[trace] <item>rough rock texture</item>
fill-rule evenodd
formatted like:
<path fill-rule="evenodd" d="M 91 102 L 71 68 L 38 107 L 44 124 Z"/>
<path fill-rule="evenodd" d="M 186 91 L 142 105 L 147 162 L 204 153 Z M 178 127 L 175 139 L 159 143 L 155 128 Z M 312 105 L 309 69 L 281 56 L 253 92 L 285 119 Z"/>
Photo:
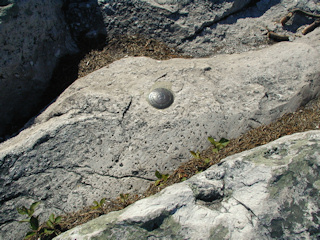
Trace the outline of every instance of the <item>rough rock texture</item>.
<path fill-rule="evenodd" d="M 286 26 L 282 27 L 279 21 L 289 10 L 296 7 L 319 14 L 320 6 L 318 0 L 302 0 L 298 1 L 284 0 L 227 0 L 212 1 L 204 0 L 185 0 L 181 1 L 171 0 L 89 0 L 85 1 L 73 0 L 64 1 L 60 0 L 56 1 L 51 0 L 39 2 L 35 1 L 8 0 L 0 2 L 0 43 L 2 47 L 0 51 L 1 58 L 0 63 L 0 141 L 4 140 L 3 135 L 14 131 L 8 127 L 21 125 L 25 121 L 30 118 L 40 100 L 41 95 L 51 77 L 52 70 L 58 58 L 66 53 L 75 51 L 74 41 L 70 38 L 69 28 L 73 37 L 80 46 L 87 48 L 101 41 L 104 35 L 141 34 L 148 38 L 155 38 L 164 42 L 171 47 L 175 47 L 185 54 L 198 57 L 208 56 L 218 53 L 228 53 L 241 52 L 265 47 L 270 44 L 266 36 L 266 27 L 278 33 L 290 35 L 291 40 L 301 36 L 301 29 L 312 22 L 312 18 L 297 14 Z"/>
<path fill-rule="evenodd" d="M 218 1 L 188 0 L 181 1 L 163 0 L 145 0 L 141 1 L 133 0 L 128 1 L 124 0 L 99 1 L 103 14 L 105 26 L 108 33 L 113 34 L 121 34 L 125 33 L 132 34 L 142 33 L 148 36 L 160 39 L 167 43 L 177 45 L 182 42 L 185 38 L 192 36 L 196 32 L 213 23 L 240 10 L 250 3 L 250 0 L 240 0 L 228 1 L 222 0 Z"/>
<path fill-rule="evenodd" d="M 15 137 L 0 144 L 0 180 L 3 187 L 0 190 L 1 209 L 0 213 L 1 231 L 5 239 L 15 239 L 17 232 L 7 230 L 24 228 L 12 220 L 19 218 L 15 209 L 19 205 L 27 205 L 36 200 L 43 201 L 43 216 L 52 212 L 59 214 L 64 211 L 73 211 L 104 197 L 117 197 L 121 193 L 131 192 L 142 193 L 154 177 L 155 171 L 170 172 L 190 157 L 189 151 L 206 148 L 209 144 L 207 137 L 222 138 L 233 138 L 253 127 L 268 123 L 285 113 L 292 111 L 319 93 L 320 79 L 319 54 L 320 28 L 292 43 L 279 43 L 267 49 L 239 54 L 217 56 L 212 58 L 196 59 L 174 59 L 166 61 L 159 61 L 146 58 L 125 58 L 76 81 L 50 106 L 38 117 L 34 120 L 34 124 Z M 148 104 L 147 97 L 151 89 L 158 86 L 164 86 L 171 89 L 175 97 L 174 103 L 168 109 L 158 110 Z"/>
<path fill-rule="evenodd" d="M 186 54 L 198 57 L 208 56 L 217 53 L 226 53 L 241 52 L 268 46 L 266 35 L 267 28 L 281 34 L 286 34 L 290 36 L 292 40 L 297 37 L 301 36 L 301 28 L 313 22 L 312 18 L 298 14 L 284 27 L 279 23 L 280 19 L 286 15 L 289 9 L 298 8 L 320 14 L 320 8 L 319 1 L 315 0 L 301 0 L 297 1 L 287 0 L 262 0 L 258 1 L 254 0 L 237 0 L 231 1 L 221 0 L 217 1 L 199 0 L 185 0 L 181 1 L 171 0 L 107 0 L 100 0 L 98 2 L 103 18 L 106 33 L 110 35 L 135 34 L 141 34 L 145 36 L 155 38 L 164 42 L 170 46 L 176 48 Z M 90 21 L 79 21 L 75 20 L 75 24 L 76 31 L 85 30 Z M 98 31 L 96 26 L 94 31 Z"/>
<path fill-rule="evenodd" d="M 292 8 L 297 8 L 318 14 L 320 13 L 320 5 L 318 0 L 301 0 L 297 1 L 287 0 L 260 0 L 254 5 L 213 24 L 202 31 L 187 39 L 178 46 L 184 53 L 198 57 L 212 55 L 218 53 L 238 53 L 266 47 L 271 43 L 266 40 L 267 29 L 281 35 L 289 36 L 290 42 L 302 36 L 302 30 L 315 20 L 300 14 L 296 14 L 284 27 L 280 24 L 280 19 L 284 17 Z"/>
<path fill-rule="evenodd" d="M 36 107 L 44 90 L 47 86 L 51 78 L 52 71 L 56 64 L 58 58 L 67 53 L 74 52 L 76 49 L 68 31 L 61 8 L 63 4 L 63 0 L 29 1 L 17 0 L 15 1 L 1 1 L 0 8 L 0 93 L 0 136 L 4 136 L 5 132 L 10 132 L 7 128 L 11 125 L 24 119 L 24 121 L 32 117 L 30 114 Z"/>
<path fill-rule="evenodd" d="M 108 214 L 70 230 L 55 238 L 56 240 L 109 239 L 232 239 L 320 239 L 320 175 L 320 131 L 310 131 L 284 137 L 268 144 L 227 158 L 220 163 L 182 183 L 176 184 L 165 189 L 157 195 L 141 200 L 121 211 Z"/>

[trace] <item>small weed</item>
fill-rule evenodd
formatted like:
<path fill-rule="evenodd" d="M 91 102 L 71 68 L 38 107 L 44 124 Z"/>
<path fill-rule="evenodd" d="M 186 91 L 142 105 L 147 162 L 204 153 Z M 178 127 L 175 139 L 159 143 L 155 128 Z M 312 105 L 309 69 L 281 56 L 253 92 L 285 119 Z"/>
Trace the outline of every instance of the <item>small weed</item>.
<path fill-rule="evenodd" d="M 197 152 L 191 151 L 190 152 L 195 159 L 200 159 L 200 154 L 199 149 Z"/>
<path fill-rule="evenodd" d="M 212 151 L 215 153 L 219 152 L 222 148 L 226 147 L 230 141 L 224 138 L 221 138 L 219 142 L 215 141 L 215 139 L 211 137 L 208 137 L 208 139 L 212 144 L 213 146 L 214 144 L 215 149 L 214 147 Z"/>
<path fill-rule="evenodd" d="M 206 165 L 210 163 L 211 160 L 209 158 L 205 158 L 207 159 L 204 159 L 204 162 Z"/>
<path fill-rule="evenodd" d="M 155 175 L 158 179 L 155 183 L 155 186 L 161 185 L 162 183 L 168 180 L 169 176 L 169 174 L 161 174 L 158 170 L 157 172 L 156 170 Z"/>
<path fill-rule="evenodd" d="M 55 217 L 53 213 L 49 216 L 49 220 L 47 221 L 46 222 L 46 226 L 40 226 L 39 224 L 39 220 L 38 216 L 34 216 L 34 214 L 36 207 L 41 203 L 39 202 L 35 202 L 33 203 L 32 203 L 29 209 L 24 206 L 20 207 L 17 208 L 18 213 L 22 215 L 27 215 L 28 217 L 29 218 L 25 219 L 19 221 L 20 223 L 27 222 L 29 223 L 31 231 L 27 233 L 24 239 L 28 239 L 34 236 L 40 237 L 37 239 L 41 239 L 41 237 L 45 236 L 56 235 L 60 234 L 60 230 L 58 228 L 58 224 L 61 220 L 61 216 Z"/>
<path fill-rule="evenodd" d="M 185 177 L 184 176 L 181 180 L 181 182 L 186 181 L 188 179 Z"/>
<path fill-rule="evenodd" d="M 120 194 L 119 198 L 122 203 L 127 203 L 127 202 L 129 198 L 129 193 L 125 193 L 127 194 Z"/>
<path fill-rule="evenodd" d="M 45 228 L 44 229 L 44 234 L 46 235 L 50 235 L 54 234 L 56 235 L 60 234 L 60 232 L 57 228 L 57 224 L 59 224 L 60 223 L 62 218 L 60 217 L 62 216 L 59 216 L 55 217 L 53 213 L 49 216 L 49 220 L 47 221 L 46 222 L 47 227 Z"/>
<path fill-rule="evenodd" d="M 29 239 L 31 237 L 35 235 L 39 232 L 39 223 L 38 216 L 33 216 L 34 213 L 36 208 L 40 203 L 41 202 L 36 202 L 32 203 L 29 209 L 24 206 L 20 207 L 17 208 L 18 213 L 22 215 L 28 215 L 28 218 L 23 220 L 19 221 L 20 223 L 27 222 L 28 222 L 32 231 L 28 232 L 25 237 L 25 239 Z"/>
<path fill-rule="evenodd" d="M 101 202 L 95 201 L 93 202 L 94 206 L 91 206 L 91 208 L 92 210 L 103 209 L 103 206 L 106 200 L 106 198 L 103 198 L 99 201 Z"/>

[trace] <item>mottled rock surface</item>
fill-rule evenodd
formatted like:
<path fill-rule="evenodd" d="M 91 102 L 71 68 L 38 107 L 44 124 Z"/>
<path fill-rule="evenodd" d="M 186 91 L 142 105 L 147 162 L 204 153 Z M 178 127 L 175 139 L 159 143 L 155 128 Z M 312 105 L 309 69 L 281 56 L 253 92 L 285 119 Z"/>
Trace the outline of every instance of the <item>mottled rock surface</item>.
<path fill-rule="evenodd" d="M 184 54 L 198 57 L 211 56 L 218 53 L 237 53 L 266 47 L 271 44 L 266 35 L 268 29 L 280 34 L 285 34 L 289 36 L 291 41 L 301 37 L 301 31 L 304 27 L 313 22 L 312 18 L 297 13 L 284 27 L 278 21 L 291 9 L 297 7 L 316 14 L 320 14 L 320 6 L 318 0 L 302 0 L 298 1 L 284 0 L 227 0 L 212 1 L 204 0 L 185 0 L 181 1 L 171 0 L 89 0 L 85 1 L 73 0 L 64 1 L 60 0 L 56 1 L 51 0 L 39 2 L 35 1 L 9 0 L 0 2 L 0 43 L 2 47 L 0 51 L 1 58 L 0 63 L 0 141 L 6 139 L 39 110 L 39 104 L 42 95 L 49 82 L 58 58 L 68 53 L 75 52 L 75 43 L 70 36 L 76 41 L 80 48 L 89 49 L 96 44 L 103 42 L 105 35 L 113 36 L 126 34 L 131 35 L 140 34 L 147 38 L 154 38 L 176 48 Z"/>
<path fill-rule="evenodd" d="M 320 239 L 320 203 L 319 199 L 320 181 L 319 173 L 320 169 L 320 131 L 310 131 L 284 137 L 263 146 L 228 157 L 218 164 L 184 182 L 168 187 L 156 195 L 139 201 L 121 211 L 110 213 L 70 230 L 55 238 L 56 240 L 93 239 L 133 239 L 235 239 Z"/>
<path fill-rule="evenodd" d="M 285 34 L 290 36 L 290 41 L 301 36 L 301 30 L 306 26 L 314 21 L 312 18 L 298 14 L 283 27 L 280 23 L 280 19 L 286 15 L 290 9 L 299 8 L 316 14 L 320 14 L 320 8 L 319 1 L 315 0 L 301 0 L 297 1 L 287 0 L 263 0 L 257 1 L 251 0 L 239 0 L 229 1 L 221 0 L 217 1 L 197 0 L 185 0 L 181 1 L 171 0 L 107 0 L 99 0 L 98 4 L 103 17 L 104 25 L 104 29 L 109 35 L 136 34 L 140 34 L 160 40 L 186 54 L 197 57 L 209 56 L 218 53 L 237 53 L 260 48 L 267 47 L 269 44 L 266 37 L 267 28 L 279 34 Z M 77 29 L 85 29 L 85 23 L 77 25 Z"/>
<path fill-rule="evenodd" d="M 0 137 L 11 132 L 10 126 L 20 123 L 23 119 L 25 121 L 33 116 L 29 114 L 36 109 L 41 97 L 51 78 L 52 71 L 56 65 L 57 59 L 65 54 L 75 52 L 76 48 L 65 22 L 64 15 L 61 9 L 64 1 L 60 0 L 32 1 L 15 0 L 13 1 L 1 1 L 0 10 L 0 97 Z"/>
<path fill-rule="evenodd" d="M 113 34 L 141 34 L 160 39 L 169 44 L 178 45 L 187 38 L 191 37 L 202 29 L 236 12 L 241 10 L 253 1 L 247 0 L 240 0 L 228 1 L 222 0 L 218 1 L 188 0 L 181 1 L 163 0 L 145 0 L 141 1 L 133 0 L 128 1 L 122 0 L 118 1 L 112 0 L 110 1 L 99 1 L 100 7 L 103 14 L 105 26 L 108 33 Z"/>
<path fill-rule="evenodd" d="M 189 151 L 208 147 L 207 137 L 222 138 L 233 138 L 254 127 L 269 123 L 285 113 L 292 111 L 314 97 L 319 93 L 320 70 L 319 66 L 320 28 L 292 43 L 279 43 L 266 49 L 233 55 L 220 55 L 212 58 L 194 59 L 174 59 L 166 61 L 159 61 L 146 58 L 125 58 L 76 81 L 26 129 L 17 136 L 0 145 L 1 180 L 0 199 L 2 203 L 0 213 L 1 233 L 4 239 L 13 239 L 27 230 L 13 220 L 19 217 L 16 211 L 16 206 L 27 205 L 36 200 L 41 200 L 43 208 L 39 210 L 43 218 L 52 212 L 58 213 L 73 211 L 104 197 L 114 198 L 125 192 L 142 193 L 154 178 L 155 170 L 165 173 L 171 172 L 190 157 Z M 148 103 L 147 98 L 151 89 L 160 86 L 168 88 L 174 93 L 174 102 L 170 107 L 162 110 L 155 109 Z"/>

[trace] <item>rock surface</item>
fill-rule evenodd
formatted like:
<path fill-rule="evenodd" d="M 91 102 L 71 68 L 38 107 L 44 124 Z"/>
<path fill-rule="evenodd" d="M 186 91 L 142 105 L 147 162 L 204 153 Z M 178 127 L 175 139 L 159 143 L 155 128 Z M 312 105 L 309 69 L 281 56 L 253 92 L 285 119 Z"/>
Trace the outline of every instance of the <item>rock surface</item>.
<path fill-rule="evenodd" d="M 17 136 L 8 140 L 0 145 L 0 180 L 3 186 L 0 190 L 1 209 L 0 214 L 1 232 L 3 239 L 14 239 L 26 232 L 25 228 L 14 221 L 19 217 L 16 211 L 16 206 L 27 205 L 36 200 L 42 200 L 42 216 L 46 218 L 52 211 L 56 214 L 73 211 L 104 197 L 113 198 L 128 192 L 142 193 L 154 178 L 155 170 L 165 173 L 173 170 L 190 157 L 189 151 L 208 147 L 207 137 L 222 138 L 233 138 L 253 127 L 269 123 L 283 114 L 294 110 L 318 94 L 320 83 L 319 66 L 320 28 L 292 43 L 280 43 L 266 49 L 239 54 L 217 56 L 212 58 L 194 59 L 174 59 L 166 61 L 159 61 L 146 58 L 125 58 L 76 81 L 26 129 Z M 160 86 L 168 88 L 174 93 L 174 103 L 168 108 L 161 110 L 155 109 L 148 103 L 147 98 L 150 90 Z"/>
<path fill-rule="evenodd" d="M 76 48 L 71 38 L 65 22 L 63 13 L 61 9 L 63 5 L 63 0 L 30 1 L 16 0 L 14 1 L 1 1 L 0 10 L 0 94 L 0 137 L 9 132 L 8 128 L 22 120 L 26 121 L 31 118 L 30 114 L 38 105 L 41 97 L 51 78 L 52 72 L 56 64 L 58 58 L 65 54 L 75 52 Z"/>
<path fill-rule="evenodd" d="M 265 47 L 269 44 L 266 38 L 266 30 L 267 28 L 280 34 L 287 34 L 292 40 L 301 34 L 301 29 L 305 26 L 313 22 L 311 18 L 298 14 L 284 27 L 279 23 L 280 19 L 286 15 L 289 9 L 298 8 L 320 14 L 320 6 L 318 0 L 301 0 L 297 1 L 287 0 L 262 0 L 258 1 L 250 0 L 219 1 L 189 0 L 178 1 L 174 0 L 145 0 L 141 1 L 137 0 L 100 0 L 98 2 L 103 18 L 105 30 L 109 35 L 136 34 L 140 34 L 163 41 L 171 47 L 175 47 L 185 54 L 197 57 L 209 56 L 218 53 L 227 53 L 242 52 L 254 49 Z M 80 24 L 80 26 L 85 26 L 85 24 Z"/>
<path fill-rule="evenodd" d="M 101 10 L 103 14 L 106 31 L 110 34 L 142 34 L 154 38 L 160 39 L 166 43 L 176 46 L 186 39 L 198 32 L 205 27 L 210 25 L 242 9 L 249 4 L 252 0 L 240 0 L 228 1 L 222 0 L 218 1 L 188 0 L 179 1 L 165 0 L 145 0 L 141 1 L 133 0 L 128 1 L 124 0 L 120 0 L 103 1 L 99 1 Z"/>
<path fill-rule="evenodd" d="M 320 181 L 320 131 L 311 131 L 284 137 L 263 146 L 228 157 L 218 164 L 184 182 L 169 187 L 154 196 L 141 200 L 121 211 L 110 213 L 68 231 L 55 238 L 56 240 L 109 239 L 217 239 L 320 239 L 320 203 L 319 199 Z"/>
<path fill-rule="evenodd" d="M 9 127 L 13 125 L 20 125 L 22 120 L 28 119 L 40 101 L 40 97 L 47 85 L 54 67 L 58 58 L 67 53 L 75 52 L 75 45 L 69 34 L 80 43 L 89 45 L 101 40 L 100 37 L 106 35 L 141 34 L 148 38 L 156 38 L 188 55 L 199 57 L 208 56 L 218 53 L 228 53 L 241 52 L 264 47 L 270 45 L 265 35 L 267 28 L 276 32 L 289 35 L 291 40 L 301 35 L 301 29 L 312 22 L 312 18 L 298 15 L 283 28 L 278 21 L 286 14 L 288 10 L 296 7 L 315 13 L 320 13 L 320 7 L 318 1 L 314 0 L 293 1 L 289 0 L 263 0 L 259 1 L 249 0 L 220 1 L 188 0 L 179 1 L 171 0 L 113 0 L 109 1 L 101 0 L 77 1 L 79 0 L 37 2 L 17 0 L 15 1 L 2 1 L 0 7 L 0 42 L 2 47 L 0 53 L 2 57 L 0 61 L 0 93 L 2 97 L 0 103 L 0 142 L 5 133 L 13 131 Z"/>
<path fill-rule="evenodd" d="M 278 21 L 291 9 L 297 7 L 316 14 L 320 14 L 320 6 L 317 0 L 302 0 L 298 1 L 284 0 L 237 0 L 229 1 L 185 0 L 181 1 L 171 0 L 92 0 L 84 1 L 72 0 L 64 1 L 60 0 L 56 1 L 50 0 L 43 2 L 13 0 L 0 2 L 0 42 L 2 47 L 0 51 L 0 96 L 0 142 L 5 139 L 4 135 L 12 132 L 30 118 L 37 109 L 40 98 L 51 77 L 52 71 L 58 58 L 67 53 L 75 52 L 75 45 L 70 35 L 83 47 L 89 48 L 104 39 L 106 33 L 110 36 L 126 34 L 141 34 L 148 38 L 156 38 L 177 49 L 185 54 L 197 57 L 210 56 L 217 53 L 236 53 L 267 47 L 270 43 L 266 36 L 266 28 L 281 34 L 288 34 L 291 40 L 301 36 L 301 29 L 312 22 L 312 18 L 298 15 L 283 28 Z"/>

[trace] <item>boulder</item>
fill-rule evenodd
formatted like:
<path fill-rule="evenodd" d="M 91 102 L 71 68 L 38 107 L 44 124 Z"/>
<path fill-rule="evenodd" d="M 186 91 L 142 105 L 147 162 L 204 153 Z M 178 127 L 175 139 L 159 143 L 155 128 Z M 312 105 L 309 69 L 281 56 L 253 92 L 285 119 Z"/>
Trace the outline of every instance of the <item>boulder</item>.
<path fill-rule="evenodd" d="M 168 187 L 155 195 L 137 202 L 123 210 L 107 214 L 68 231 L 55 238 L 55 240 L 94 239 L 133 239 L 231 239 L 320 239 L 320 203 L 319 199 L 320 181 L 319 173 L 320 169 L 320 131 L 310 131 L 284 137 L 263 146 L 228 157 L 218 164 L 184 182 Z"/>
<path fill-rule="evenodd" d="M 227 0 L 214 1 L 194 0 L 196 1 L 186 0 L 181 1 L 171 0 L 145 0 L 141 1 L 133 0 L 126 1 L 126 0 L 110 0 L 106 1 L 99 1 L 100 8 L 103 15 L 106 30 L 108 34 L 114 35 L 129 34 L 142 34 L 150 37 L 159 39 L 173 46 L 179 45 L 184 39 L 189 37 L 200 31 L 204 28 L 227 17 L 236 12 L 240 11 L 249 4 L 252 0 L 241 0 L 225 1 Z"/>
<path fill-rule="evenodd" d="M 150 38 L 154 38 L 161 41 L 187 55 L 198 57 L 210 56 L 217 53 L 236 53 L 267 47 L 270 43 L 266 37 L 267 28 L 279 34 L 284 34 L 289 36 L 291 40 L 302 35 L 301 31 L 304 27 L 313 22 L 312 18 L 298 14 L 283 27 L 280 23 L 280 19 L 284 17 L 290 9 L 297 8 L 317 14 L 320 14 L 320 7 L 316 0 L 302 0 L 298 1 L 284 0 L 265 0 L 261 1 L 239 0 L 228 1 L 224 0 L 215 1 L 201 0 L 185 0 L 181 1 L 173 0 L 145 0 L 141 1 L 135 0 L 102 0 L 98 2 L 104 23 L 104 29 L 109 35 L 140 34 Z M 81 24 L 83 21 L 77 21 L 77 28 L 81 25 L 83 30 L 87 24 Z"/>
<path fill-rule="evenodd" d="M 45 89 L 49 84 L 53 70 L 59 57 L 76 51 L 76 47 L 71 37 L 64 19 L 64 15 L 61 9 L 63 5 L 63 0 L 31 1 L 16 0 L 14 1 L 1 1 L 0 8 L 0 82 L 0 142 L 2 136 L 12 132 L 11 126 L 19 125 L 33 117 L 34 112 Z"/>
<path fill-rule="evenodd" d="M 173 59 L 165 61 L 153 60 L 145 57 L 121 59 L 85 77 L 79 79 L 66 90 L 40 115 L 31 122 L 29 127 L 15 137 L 0 144 L 0 180 L 2 184 L 0 191 L 0 220 L 1 224 L 0 231 L 4 239 L 14 239 L 18 236 L 23 236 L 23 227 L 13 220 L 19 218 L 16 207 L 40 200 L 43 219 L 52 212 L 59 214 L 76 210 L 104 197 L 114 198 L 123 193 L 143 193 L 152 181 L 156 180 L 154 172 L 169 173 L 191 157 L 189 150 L 199 150 L 209 147 L 207 137 L 211 136 L 217 139 L 224 137 L 229 139 L 234 138 L 254 127 L 269 123 L 287 112 L 293 111 L 317 95 L 320 87 L 319 44 L 320 28 L 294 42 L 282 42 L 265 49 L 238 54 L 216 56 L 211 58 L 193 59 Z M 160 87 L 168 89 L 174 96 L 174 103 L 166 109 L 158 109 L 151 106 L 147 99 L 152 90 Z"/>

